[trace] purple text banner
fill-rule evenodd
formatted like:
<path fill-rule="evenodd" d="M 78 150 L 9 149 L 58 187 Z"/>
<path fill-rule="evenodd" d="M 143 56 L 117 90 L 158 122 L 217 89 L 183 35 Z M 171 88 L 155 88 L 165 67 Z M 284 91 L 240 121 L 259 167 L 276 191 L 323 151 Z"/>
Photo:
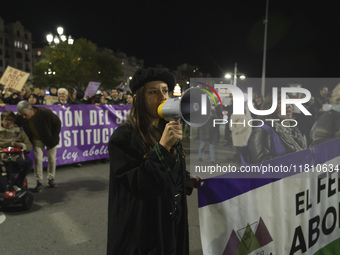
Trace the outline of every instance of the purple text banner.
<path fill-rule="evenodd" d="M 44 105 L 42 106 L 51 110 L 60 118 L 62 125 L 60 135 L 60 141 L 57 147 L 57 165 L 71 164 L 79 162 L 87 161 L 105 158 L 109 158 L 108 149 L 108 143 L 111 136 L 115 129 L 126 121 L 130 108 L 129 104 L 121 106 L 117 105 L 66 105 L 62 106 L 54 105 L 49 106 Z M 7 105 L 0 108 L 0 112 L 7 110 L 10 110 L 16 113 L 17 111 L 16 105 Z M 45 153 L 44 156 L 44 166 L 47 162 L 47 158 Z M 33 153 L 31 152 L 29 156 L 33 159 Z"/>

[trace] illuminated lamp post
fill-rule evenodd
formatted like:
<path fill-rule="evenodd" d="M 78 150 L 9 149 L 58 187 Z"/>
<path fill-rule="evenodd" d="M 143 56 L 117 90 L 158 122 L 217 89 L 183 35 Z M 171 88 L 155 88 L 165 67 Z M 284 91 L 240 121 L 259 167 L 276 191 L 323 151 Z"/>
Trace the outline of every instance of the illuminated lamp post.
<path fill-rule="evenodd" d="M 237 86 L 237 78 L 241 78 L 239 79 L 244 80 L 246 78 L 244 74 L 239 73 L 237 67 L 237 63 L 235 63 L 234 72 L 235 73 L 227 73 L 225 76 L 226 79 L 230 79 L 233 77 L 232 81 L 231 79 L 231 85 L 232 84 L 236 86 Z"/>
<path fill-rule="evenodd" d="M 47 42 L 52 46 L 53 45 L 57 45 L 61 42 L 67 42 L 67 44 L 72 45 L 74 41 L 72 37 L 71 36 L 67 36 L 63 34 L 64 30 L 62 27 L 58 27 L 57 30 L 57 35 L 53 35 L 52 33 L 47 34 L 46 37 Z"/>

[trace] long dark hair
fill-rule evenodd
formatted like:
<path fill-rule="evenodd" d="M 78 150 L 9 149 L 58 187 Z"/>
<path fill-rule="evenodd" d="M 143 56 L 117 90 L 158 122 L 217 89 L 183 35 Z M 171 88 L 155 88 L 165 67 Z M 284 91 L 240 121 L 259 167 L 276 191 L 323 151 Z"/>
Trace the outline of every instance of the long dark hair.
<path fill-rule="evenodd" d="M 126 123 L 132 125 L 135 131 L 140 134 L 143 140 L 146 144 L 148 148 L 146 149 L 151 150 L 155 146 L 160 139 L 164 129 L 167 122 L 163 119 L 160 119 L 159 122 L 158 127 L 154 127 L 151 123 L 150 119 L 149 119 L 145 104 L 144 95 L 145 89 L 143 85 L 141 88 L 137 90 L 135 96 L 133 97 L 133 101 L 131 109 Z"/>

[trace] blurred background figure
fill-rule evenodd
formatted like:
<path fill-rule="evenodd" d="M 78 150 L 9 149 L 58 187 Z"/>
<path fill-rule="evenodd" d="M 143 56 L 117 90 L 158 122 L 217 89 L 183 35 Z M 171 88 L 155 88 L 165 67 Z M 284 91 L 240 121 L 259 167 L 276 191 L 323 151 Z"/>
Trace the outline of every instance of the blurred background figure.
<path fill-rule="evenodd" d="M 218 126 L 214 127 L 213 124 L 213 120 L 217 118 L 215 109 L 212 108 L 211 111 L 209 120 L 201 127 L 199 128 L 200 144 L 198 154 L 199 161 L 203 161 L 204 156 L 205 152 L 205 147 L 208 142 L 209 146 L 210 161 L 212 164 L 216 164 L 215 145 L 217 140 L 218 132 L 215 131 L 219 128 Z"/>
<path fill-rule="evenodd" d="M 261 94 L 257 92 L 253 92 L 253 105 L 255 109 L 259 110 L 263 109 L 261 108 L 263 103 L 263 98 Z M 251 114 L 252 118 L 255 119 L 258 117 L 258 116 L 252 113 Z"/>
<path fill-rule="evenodd" d="M 29 97 L 32 92 L 28 85 L 25 84 L 21 90 L 20 94 L 21 100 L 25 100 L 28 101 L 28 99 Z"/>
<path fill-rule="evenodd" d="M 281 94 L 278 92 L 278 106 L 274 113 L 268 116 L 262 116 L 262 120 L 266 123 L 265 119 L 278 119 L 279 121 L 275 121 L 273 125 L 270 121 L 260 127 L 253 127 L 247 146 L 242 148 L 242 155 L 248 165 L 262 162 L 284 155 L 305 149 L 307 148 L 306 138 L 301 133 L 297 126 L 285 127 L 281 125 L 281 120 L 286 120 L 293 119 L 293 106 L 289 104 L 286 105 L 286 114 L 282 116 L 281 107 Z M 272 105 L 272 94 L 267 94 L 261 109 L 269 109 Z"/>
<path fill-rule="evenodd" d="M 329 91 L 327 86 L 321 86 L 319 89 L 318 93 L 317 93 L 314 98 L 316 109 L 317 107 L 317 118 L 325 111 L 329 110 L 326 105 L 330 104 L 329 98 L 328 97 Z"/>
<path fill-rule="evenodd" d="M 58 96 L 57 90 L 58 92 L 58 87 L 54 85 L 52 85 L 52 87 L 51 85 L 49 89 L 50 95 L 51 96 Z"/>
<path fill-rule="evenodd" d="M 82 90 L 78 90 L 74 93 L 76 93 L 75 100 L 74 99 L 73 104 L 79 105 L 80 104 L 87 104 L 87 101 L 84 96 L 84 91 Z"/>
<path fill-rule="evenodd" d="M 38 96 L 38 100 L 39 104 L 43 105 L 46 104 L 45 98 L 46 94 L 44 89 L 40 89 L 39 92 Z"/>
<path fill-rule="evenodd" d="M 38 98 L 38 96 L 34 94 L 30 94 L 29 99 L 28 97 L 28 102 L 32 105 L 40 105 Z"/>
<path fill-rule="evenodd" d="M 2 100 L 3 102 L 4 103 L 10 105 L 17 105 L 21 100 L 20 93 L 11 89 L 7 89 L 9 90 L 4 90 L 6 91 L 4 96 Z"/>
<path fill-rule="evenodd" d="M 241 148 L 247 145 L 248 141 L 249 138 L 252 132 L 252 128 L 248 124 L 247 126 L 248 121 L 252 119 L 251 114 L 248 108 L 247 102 L 247 98 L 248 98 L 247 94 L 244 94 L 245 101 L 244 104 L 245 114 L 243 115 L 239 115 L 233 114 L 231 115 L 229 125 L 232 136 L 232 139 L 233 145 L 236 149 L 236 152 L 234 156 L 234 160 L 238 165 L 242 165 L 240 153 L 240 148 Z M 245 123 L 245 125 L 236 124 L 232 125 L 231 124 L 233 123 Z"/>
<path fill-rule="evenodd" d="M 312 145 L 315 145 L 335 139 L 340 137 L 340 83 L 333 90 L 330 102 L 331 104 L 331 109 L 325 112 L 319 117 L 312 130 L 311 134 L 313 141 Z"/>
<path fill-rule="evenodd" d="M 108 104 L 108 102 L 105 97 L 105 96 L 100 94 L 96 97 L 95 98 L 95 105 Z"/>
<path fill-rule="evenodd" d="M 63 88 L 59 88 L 57 94 L 58 92 L 58 102 L 55 102 L 54 105 L 60 105 L 58 106 L 65 105 L 71 105 L 73 104 L 71 100 L 68 98 L 68 94 L 69 94 L 67 89 Z"/>
<path fill-rule="evenodd" d="M 126 104 L 132 105 L 133 101 L 133 96 L 131 92 L 126 92 L 125 96 L 126 102 Z"/>
<path fill-rule="evenodd" d="M 119 98 L 119 93 L 117 89 L 112 89 L 111 94 L 112 101 L 111 99 L 110 104 L 116 105 L 120 105 L 125 103 Z"/>

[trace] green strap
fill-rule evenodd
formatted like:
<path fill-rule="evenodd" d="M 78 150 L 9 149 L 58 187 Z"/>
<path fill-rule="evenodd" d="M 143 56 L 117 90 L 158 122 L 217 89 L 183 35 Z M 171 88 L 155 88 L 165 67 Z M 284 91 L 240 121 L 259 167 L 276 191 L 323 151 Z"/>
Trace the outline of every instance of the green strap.
<path fill-rule="evenodd" d="M 155 147 L 156 155 L 157 153 L 158 158 L 160 161 L 162 165 L 168 174 L 168 176 L 170 180 L 174 186 L 175 187 L 181 186 L 182 185 L 177 185 L 173 179 L 173 178 L 170 173 L 171 171 L 171 170 L 167 163 L 166 162 L 164 157 L 159 147 L 159 143 L 157 143 Z"/>

